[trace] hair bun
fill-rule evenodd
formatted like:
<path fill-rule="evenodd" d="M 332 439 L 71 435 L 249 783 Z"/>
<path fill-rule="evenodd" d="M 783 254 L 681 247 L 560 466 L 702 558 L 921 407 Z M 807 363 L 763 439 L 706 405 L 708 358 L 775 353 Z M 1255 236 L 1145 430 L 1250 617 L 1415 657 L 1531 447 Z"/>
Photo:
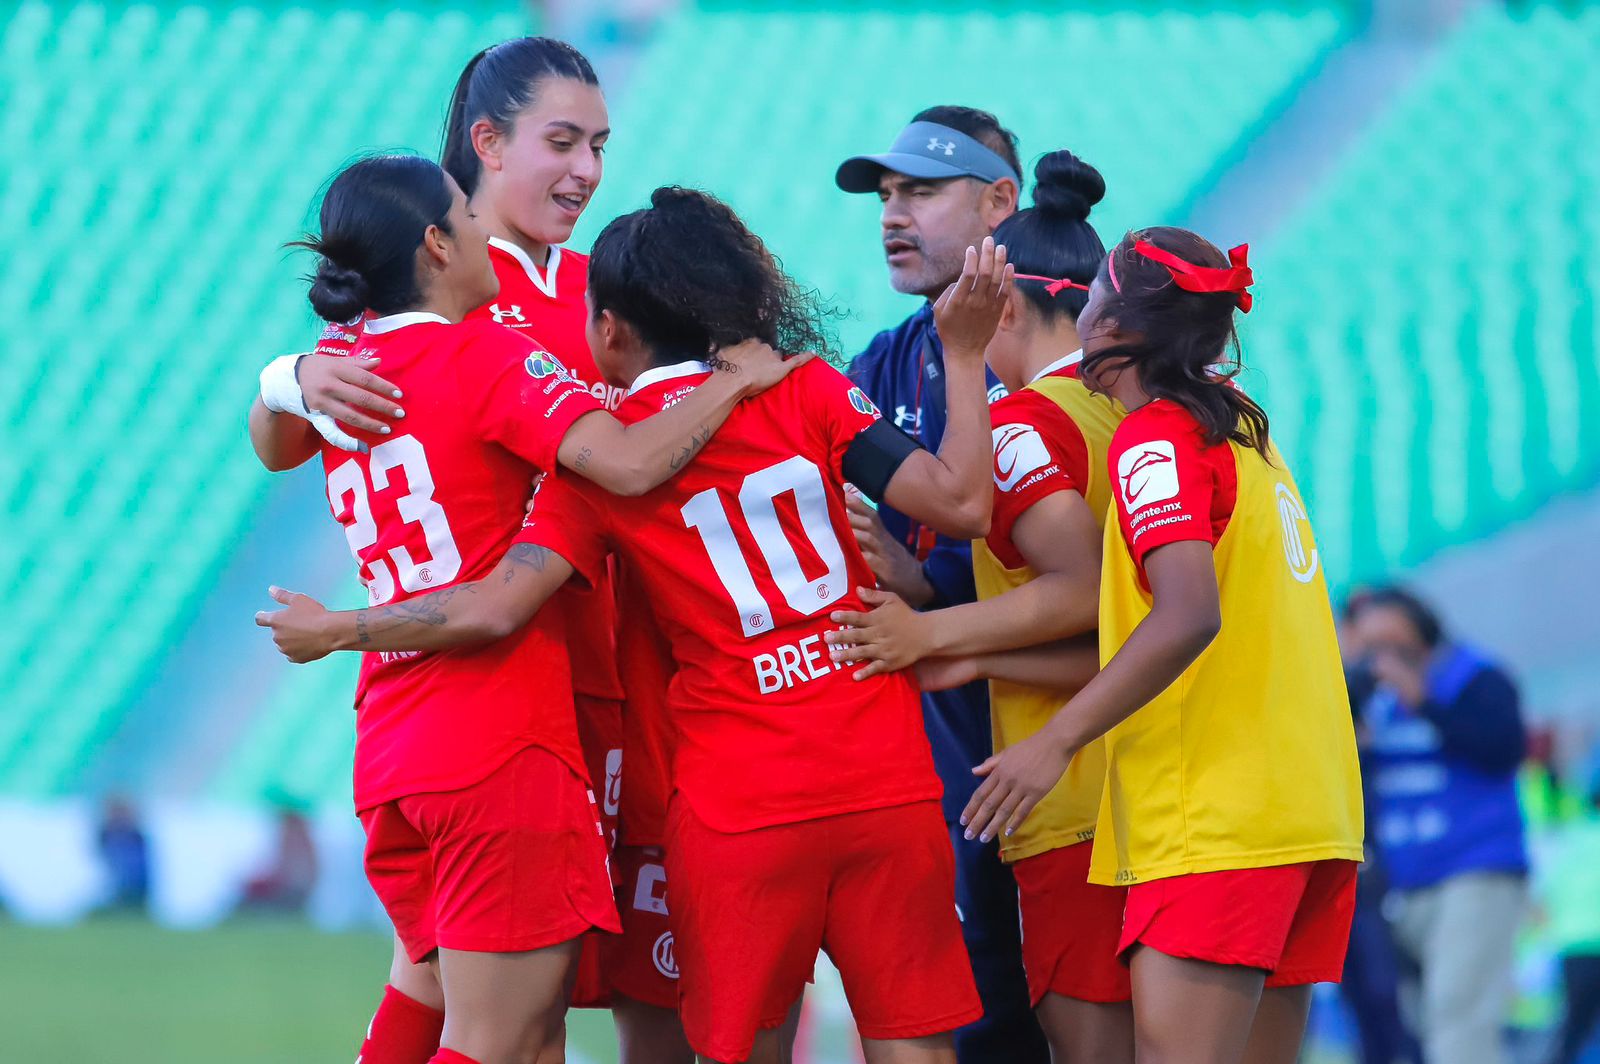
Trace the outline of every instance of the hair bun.
<path fill-rule="evenodd" d="M 370 292 L 368 281 L 360 271 L 340 264 L 325 256 L 320 259 L 309 293 L 309 299 L 318 316 L 329 322 L 349 322 L 366 311 Z"/>
<path fill-rule="evenodd" d="M 1067 150 L 1058 150 L 1043 156 L 1034 167 L 1034 208 L 1043 213 L 1074 221 L 1086 221 L 1093 206 L 1104 198 L 1105 182 L 1099 171 Z"/>

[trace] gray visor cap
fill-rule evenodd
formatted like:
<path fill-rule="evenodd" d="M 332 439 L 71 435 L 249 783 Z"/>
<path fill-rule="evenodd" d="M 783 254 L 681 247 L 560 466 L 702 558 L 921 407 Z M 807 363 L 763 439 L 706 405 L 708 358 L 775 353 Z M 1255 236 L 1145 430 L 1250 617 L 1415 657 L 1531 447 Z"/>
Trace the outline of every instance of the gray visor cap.
<path fill-rule="evenodd" d="M 942 179 L 967 176 L 988 182 L 1009 178 L 1021 184 L 1019 176 L 1005 159 L 976 140 L 954 129 L 937 123 L 922 121 L 909 124 L 896 139 L 889 151 L 881 154 L 855 156 L 842 163 L 836 173 L 836 183 L 841 190 L 852 193 L 877 192 L 882 173 L 886 170 L 921 179 Z"/>

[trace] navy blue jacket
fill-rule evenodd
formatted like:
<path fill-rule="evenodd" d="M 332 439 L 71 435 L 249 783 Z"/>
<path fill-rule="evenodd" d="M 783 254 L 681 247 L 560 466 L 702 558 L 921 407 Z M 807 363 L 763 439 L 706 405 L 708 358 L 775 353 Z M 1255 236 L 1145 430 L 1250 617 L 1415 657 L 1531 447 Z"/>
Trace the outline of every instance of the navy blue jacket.
<path fill-rule="evenodd" d="M 1452 875 L 1474 871 L 1527 872 L 1527 860 L 1515 776 L 1527 745 L 1516 688 L 1508 676 L 1475 649 L 1457 644 L 1441 648 L 1427 672 L 1425 700 L 1413 710 L 1403 709 L 1393 691 L 1379 687 L 1365 694 L 1358 712 L 1368 734 L 1366 757 L 1375 815 L 1374 836 L 1391 888 L 1410 889 L 1430 886 Z"/>
<path fill-rule="evenodd" d="M 944 431 L 946 418 L 942 346 L 935 330 L 931 304 L 926 304 L 895 328 L 879 333 L 849 367 L 849 374 L 886 416 L 930 450 L 937 450 Z M 937 771 L 944 783 L 944 810 L 948 821 L 954 823 L 979 782 L 970 772 L 993 752 L 987 686 L 980 681 L 961 688 L 923 694 L 924 719 Z M 936 595 L 929 609 L 974 601 L 976 596 L 969 541 L 935 536 L 923 570 Z M 890 535 L 912 550 L 919 540 L 917 523 L 886 505 L 878 510 Z M 991 402 L 1006 393 L 991 371 L 987 377 Z"/>

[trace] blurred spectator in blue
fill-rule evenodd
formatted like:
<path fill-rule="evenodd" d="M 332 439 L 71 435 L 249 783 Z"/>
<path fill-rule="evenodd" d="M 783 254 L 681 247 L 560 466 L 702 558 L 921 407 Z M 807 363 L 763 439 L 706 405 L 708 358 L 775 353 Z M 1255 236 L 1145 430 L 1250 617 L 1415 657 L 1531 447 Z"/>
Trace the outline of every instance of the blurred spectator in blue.
<path fill-rule="evenodd" d="M 1600 1023 L 1600 743 L 1592 749 L 1585 766 L 1576 774 L 1584 805 L 1578 815 L 1557 828 L 1546 859 L 1535 871 L 1535 892 L 1547 919 L 1547 930 L 1559 954 L 1565 1013 L 1550 1064 L 1576 1064 Z"/>
<path fill-rule="evenodd" d="M 148 901 L 150 872 L 149 845 L 131 802 L 119 797 L 111 797 L 105 802 L 97 835 L 97 846 L 109 883 L 109 897 L 105 908 L 114 910 L 143 911 Z"/>
<path fill-rule="evenodd" d="M 1365 862 L 1359 871 L 1356 903 L 1345 966 L 1339 992 L 1356 1026 L 1361 1064 L 1421 1064 L 1421 1050 L 1414 1033 L 1406 1025 L 1399 1005 L 1400 961 L 1383 908 L 1387 887 L 1380 860 L 1369 833 Z M 1351 652 L 1356 640 L 1350 629 L 1352 619 L 1364 600 L 1359 595 L 1348 602 L 1340 628 L 1341 649 L 1354 664 L 1346 667 L 1353 712 L 1359 717 L 1360 702 L 1371 696 L 1375 684 L 1364 658 Z M 1378 819 L 1373 801 L 1372 764 L 1364 732 L 1357 720 L 1366 817 L 1369 827 Z"/>
<path fill-rule="evenodd" d="M 1433 611 L 1408 591 L 1388 586 L 1368 591 L 1352 599 L 1346 629 L 1351 695 L 1365 744 L 1373 821 L 1368 826 L 1390 891 L 1386 905 L 1397 944 L 1416 968 L 1420 983 L 1413 997 L 1424 1057 L 1431 1064 L 1501 1064 L 1506 1060 L 1502 1028 L 1512 991 L 1513 944 L 1525 903 L 1528 864 L 1515 778 L 1527 745 L 1516 686 L 1507 673 L 1479 650 L 1448 638 Z"/>

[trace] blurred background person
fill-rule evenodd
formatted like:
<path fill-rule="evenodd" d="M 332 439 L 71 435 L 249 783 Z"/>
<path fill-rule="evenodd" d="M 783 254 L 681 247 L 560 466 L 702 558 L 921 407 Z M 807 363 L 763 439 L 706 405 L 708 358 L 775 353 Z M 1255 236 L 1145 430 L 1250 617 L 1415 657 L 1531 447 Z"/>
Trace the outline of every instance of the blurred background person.
<path fill-rule="evenodd" d="M 1534 893 L 1546 929 L 1559 957 L 1560 977 L 1565 1007 L 1549 1063 L 1554 1064 L 1578 1064 L 1600 1025 L 1600 742 L 1595 742 L 1574 776 L 1579 808 L 1558 825 L 1544 852 L 1544 862 L 1535 868 Z"/>
<path fill-rule="evenodd" d="M 114 796 L 106 799 L 96 837 L 98 853 L 107 879 L 108 897 L 105 906 L 106 910 L 143 911 L 147 906 L 150 878 L 150 861 L 149 844 L 132 803 L 125 798 Z"/>
<path fill-rule="evenodd" d="M 1425 1059 L 1436 1064 L 1498 1064 L 1506 1060 L 1503 1032 L 1511 999 L 1513 948 L 1525 903 L 1528 863 L 1515 777 L 1527 744 L 1516 685 L 1483 651 L 1448 638 L 1433 611 L 1414 595 L 1398 587 L 1379 587 L 1354 596 L 1347 612 L 1345 653 L 1355 661 L 1347 674 L 1365 746 L 1372 816 L 1368 828 L 1389 893 L 1385 903 L 1397 944 L 1417 972 L 1414 1006 Z"/>
<path fill-rule="evenodd" d="M 1017 210 L 1021 184 L 1017 137 L 988 111 L 943 104 L 918 112 L 885 153 L 850 157 L 837 168 L 836 183 L 843 192 L 879 195 L 882 248 L 894 291 L 923 297 L 924 303 L 897 326 L 878 333 L 850 365 L 848 373 L 893 424 L 934 451 L 943 437 L 945 402 L 943 348 L 934 326 L 932 303 L 961 273 L 965 248 L 981 241 Z M 1031 1010 L 1022 964 L 1016 884 L 1010 869 L 1001 863 L 997 843 L 966 839 L 957 820 L 977 782 L 970 770 L 992 754 L 987 686 L 979 681 L 953 690 L 923 693 L 923 716 L 943 790 L 945 816 L 957 857 L 957 902 L 984 1009 L 983 1019 L 957 1033 L 957 1052 L 963 1063 L 1004 1059 L 1024 1064 L 1048 1060 L 1048 1046 Z M 946 537 L 888 506 L 875 508 L 853 493 L 849 503 L 858 541 L 881 586 L 919 610 L 973 603 L 977 597 L 970 542 Z M 1006 393 L 993 371 L 985 367 L 991 401 Z"/>
<path fill-rule="evenodd" d="M 275 839 L 271 854 L 259 871 L 246 881 L 239 904 L 239 911 L 271 912 L 297 914 L 303 913 L 317 882 L 319 868 L 317 852 L 306 811 L 297 803 L 281 795 L 277 800 Z"/>

